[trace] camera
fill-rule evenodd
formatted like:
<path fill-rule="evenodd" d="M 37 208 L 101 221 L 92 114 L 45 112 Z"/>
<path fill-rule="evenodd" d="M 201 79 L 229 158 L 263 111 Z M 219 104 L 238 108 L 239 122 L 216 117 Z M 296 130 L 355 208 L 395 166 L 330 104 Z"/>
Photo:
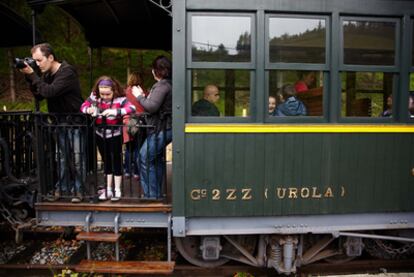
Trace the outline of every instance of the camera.
<path fill-rule="evenodd" d="M 34 71 L 38 71 L 38 67 L 36 62 L 33 58 L 29 57 L 24 57 L 26 58 L 15 58 L 14 60 L 14 64 L 15 68 L 20 69 L 22 69 L 26 67 L 25 61 L 30 67 L 32 67 Z"/>

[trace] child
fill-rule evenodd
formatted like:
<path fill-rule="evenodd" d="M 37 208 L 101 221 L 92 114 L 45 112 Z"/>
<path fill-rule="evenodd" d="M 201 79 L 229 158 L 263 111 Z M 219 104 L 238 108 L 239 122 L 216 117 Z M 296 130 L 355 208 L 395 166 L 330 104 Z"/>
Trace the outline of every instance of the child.
<path fill-rule="evenodd" d="M 127 132 L 127 128 L 124 128 L 124 142 L 126 145 L 125 149 L 124 172 L 124 176 L 128 177 L 133 174 L 134 179 L 139 179 L 139 171 L 138 158 L 139 150 L 141 146 L 145 139 L 145 132 L 143 128 L 140 128 L 140 130 L 136 136 L 132 136 Z M 141 87 L 144 91 L 145 96 L 149 93 L 144 89 L 143 82 L 141 76 L 139 72 L 134 71 L 130 75 L 128 79 L 127 86 L 125 89 L 126 98 L 136 107 L 136 112 L 138 115 L 143 113 L 144 109 L 141 104 L 137 101 L 136 97 L 132 93 L 132 87 L 137 86 Z M 129 120 L 129 115 L 124 118 L 124 126 Z"/>
<path fill-rule="evenodd" d="M 102 76 L 96 81 L 91 94 L 81 107 L 81 112 L 96 116 L 96 139 L 98 148 L 104 163 L 104 171 L 107 177 L 107 190 L 99 196 L 99 200 L 105 200 L 109 198 L 113 201 L 118 201 L 121 196 L 122 170 L 122 137 L 121 133 L 122 125 L 122 116 L 135 112 L 135 107 L 126 99 L 125 94 L 118 81 L 107 76 Z M 115 188 L 114 194 L 112 189 L 113 180 L 114 178 Z"/>
<path fill-rule="evenodd" d="M 294 86 L 292 85 L 284 85 L 281 89 L 282 96 L 284 100 L 285 101 L 281 104 L 277 105 L 275 112 L 276 116 L 304 116 L 308 113 L 307 112 L 306 108 L 302 101 L 299 100 L 296 96 L 296 91 Z"/>
<path fill-rule="evenodd" d="M 273 96 L 269 96 L 268 103 L 268 115 L 274 116 L 275 114 L 275 109 L 277 104 L 276 103 L 276 98 Z"/>

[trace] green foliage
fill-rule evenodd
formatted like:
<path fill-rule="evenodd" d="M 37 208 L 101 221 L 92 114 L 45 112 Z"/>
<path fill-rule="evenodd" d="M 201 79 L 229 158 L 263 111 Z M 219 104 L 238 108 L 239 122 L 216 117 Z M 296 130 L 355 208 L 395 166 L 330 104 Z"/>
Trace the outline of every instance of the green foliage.
<path fill-rule="evenodd" d="M 234 277 L 253 277 L 255 276 L 251 274 L 246 272 L 238 272 L 236 273 L 235 273 Z"/>
<path fill-rule="evenodd" d="M 414 73 L 411 73 L 410 76 L 410 81 L 409 90 L 410 92 L 414 91 Z"/>
<path fill-rule="evenodd" d="M 78 273 L 74 271 L 67 268 L 65 269 L 61 269 L 63 270 L 59 273 L 53 273 L 53 276 L 56 277 L 100 277 L 104 276 L 103 274 L 89 273 Z"/>

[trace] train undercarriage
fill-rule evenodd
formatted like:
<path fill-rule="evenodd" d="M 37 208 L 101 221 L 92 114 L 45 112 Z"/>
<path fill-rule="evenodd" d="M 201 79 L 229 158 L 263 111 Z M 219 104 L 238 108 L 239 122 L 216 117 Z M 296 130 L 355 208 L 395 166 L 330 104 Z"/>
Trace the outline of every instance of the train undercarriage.
<path fill-rule="evenodd" d="M 393 230 L 355 233 L 347 232 L 339 232 L 331 234 L 299 234 L 249 235 L 198 236 L 181 237 L 175 237 L 176 248 L 187 261 L 197 266 L 211 268 L 222 266 L 230 261 L 235 261 L 255 267 L 262 267 L 273 268 L 280 274 L 288 275 L 296 272 L 299 267 L 322 261 L 334 264 L 344 264 L 350 261 L 367 255 L 372 258 L 400 260 L 412 257 L 414 250 L 414 230 Z"/>

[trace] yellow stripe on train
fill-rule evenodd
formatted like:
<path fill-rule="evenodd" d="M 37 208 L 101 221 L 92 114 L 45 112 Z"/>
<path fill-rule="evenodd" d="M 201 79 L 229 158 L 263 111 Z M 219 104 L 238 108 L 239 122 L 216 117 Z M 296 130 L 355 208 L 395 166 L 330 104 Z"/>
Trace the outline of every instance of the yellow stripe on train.
<path fill-rule="evenodd" d="M 355 124 L 348 124 L 344 125 L 338 124 L 315 124 L 297 125 L 289 124 L 291 125 L 273 124 L 185 124 L 185 133 L 414 133 L 414 125 L 401 125 Z"/>

